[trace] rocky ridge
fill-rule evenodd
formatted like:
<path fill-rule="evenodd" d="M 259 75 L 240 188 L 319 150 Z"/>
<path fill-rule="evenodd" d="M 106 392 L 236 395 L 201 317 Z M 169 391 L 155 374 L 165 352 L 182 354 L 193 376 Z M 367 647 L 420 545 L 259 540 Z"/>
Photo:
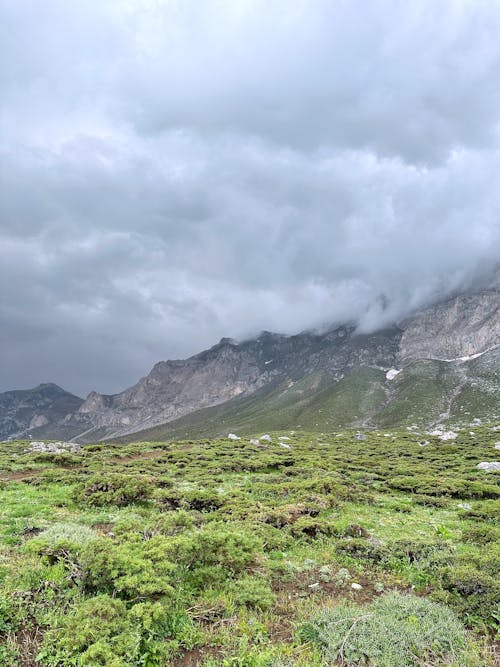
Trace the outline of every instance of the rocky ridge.
<path fill-rule="evenodd" d="M 396 423 L 420 386 L 440 408 L 428 422 L 446 421 L 456 415 L 462 401 L 465 419 L 469 408 L 468 396 L 485 402 L 476 395 L 485 395 L 492 414 L 499 410 L 500 385 L 497 372 L 500 367 L 500 290 L 494 289 L 474 294 L 464 294 L 425 309 L 392 328 L 370 334 L 358 334 L 353 326 L 341 326 L 322 333 L 306 332 L 292 336 L 263 332 L 258 338 L 238 343 L 226 337 L 213 347 L 185 360 L 163 361 L 156 364 L 150 373 L 133 386 L 118 394 L 108 395 L 91 392 L 85 401 L 72 396 L 72 409 L 44 411 L 39 404 L 22 419 L 12 420 L 12 409 L 6 408 L 6 394 L 0 394 L 0 420 L 2 437 L 12 437 L 63 438 L 83 442 L 117 437 L 188 419 L 191 414 L 218 406 L 247 406 L 272 395 L 276 400 L 276 411 L 288 401 L 300 402 L 317 395 L 324 403 L 326 391 L 335 396 L 340 393 L 359 403 L 359 408 L 345 422 L 368 427 L 377 422 L 377 417 Z M 337 403 L 317 408 L 347 413 L 336 397 Z M 433 398 L 433 392 L 439 393 L 440 400 Z M 422 414 L 430 410 L 422 404 Z"/>

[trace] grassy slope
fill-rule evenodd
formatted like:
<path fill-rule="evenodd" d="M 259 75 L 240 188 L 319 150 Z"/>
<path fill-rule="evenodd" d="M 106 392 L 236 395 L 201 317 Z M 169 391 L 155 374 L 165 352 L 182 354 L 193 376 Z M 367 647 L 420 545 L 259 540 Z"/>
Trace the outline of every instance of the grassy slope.
<path fill-rule="evenodd" d="M 500 414 L 500 352 L 494 351 L 465 364 L 456 364 L 433 360 L 415 362 L 409 365 L 392 381 L 387 381 L 384 372 L 373 368 L 358 368 L 338 382 L 317 374 L 305 377 L 290 386 L 284 385 L 266 387 L 250 396 L 231 400 L 221 405 L 197 411 L 171 422 L 120 438 L 119 442 L 165 438 L 189 438 L 222 436 L 230 432 L 245 434 L 286 428 L 322 431 L 344 426 L 378 426 L 382 428 L 399 428 L 415 424 L 422 426 L 439 422 L 469 422 L 475 417 L 492 418 Z"/>
<path fill-rule="evenodd" d="M 384 373 L 376 369 L 359 368 L 335 384 L 318 374 L 305 377 L 289 386 L 285 385 L 265 389 L 245 398 L 238 398 L 218 406 L 197 411 L 169 423 L 118 439 L 122 442 L 163 438 L 204 437 L 220 436 L 232 431 L 246 434 L 255 432 L 288 428 L 310 430 L 323 430 L 365 421 L 379 410 L 386 399 L 386 392 L 384 388 Z"/>

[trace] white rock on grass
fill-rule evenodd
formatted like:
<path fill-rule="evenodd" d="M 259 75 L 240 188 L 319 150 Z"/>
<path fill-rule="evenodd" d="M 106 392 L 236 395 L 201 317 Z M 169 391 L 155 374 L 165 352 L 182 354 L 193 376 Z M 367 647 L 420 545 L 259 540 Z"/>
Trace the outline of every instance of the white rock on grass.
<path fill-rule="evenodd" d="M 269 434 L 265 434 L 260 437 L 260 439 L 261 441 L 272 442 L 272 439 L 270 435 Z"/>
<path fill-rule="evenodd" d="M 500 471 L 500 462 L 481 462 L 476 466 L 478 470 L 483 470 L 487 472 L 498 471 Z"/>
<path fill-rule="evenodd" d="M 286 443 L 280 442 L 279 445 L 283 448 L 290 450 L 291 449 L 291 445 L 290 445 Z"/>
<path fill-rule="evenodd" d="M 24 450 L 27 453 L 32 452 L 61 454 L 70 452 L 73 453 L 81 451 L 81 445 L 76 443 L 57 441 L 59 442 L 44 443 L 46 442 L 33 441 L 28 448 Z"/>
<path fill-rule="evenodd" d="M 259 445 L 260 443 L 261 442 L 257 439 L 250 439 L 250 444 L 255 445 Z"/>
<path fill-rule="evenodd" d="M 231 440 L 240 440 L 241 438 L 235 434 L 233 433 L 229 433 L 227 437 Z"/>
<path fill-rule="evenodd" d="M 386 379 L 390 381 L 392 381 L 401 371 L 401 369 L 390 369 L 386 374 Z"/>
<path fill-rule="evenodd" d="M 351 586 L 352 589 L 355 590 L 362 590 L 363 586 L 358 583 L 352 583 Z"/>
<path fill-rule="evenodd" d="M 450 430 L 447 431 L 440 428 L 437 428 L 432 431 L 429 432 L 430 435 L 433 435 L 438 437 L 439 439 L 444 440 L 453 440 L 457 438 L 458 434 L 457 432 Z"/>
<path fill-rule="evenodd" d="M 279 436 L 279 438 L 277 439 L 282 440 L 287 440 L 287 441 L 291 439 L 287 436 Z"/>
<path fill-rule="evenodd" d="M 494 447 L 496 450 L 500 450 L 500 442 L 496 442 L 494 446 Z"/>

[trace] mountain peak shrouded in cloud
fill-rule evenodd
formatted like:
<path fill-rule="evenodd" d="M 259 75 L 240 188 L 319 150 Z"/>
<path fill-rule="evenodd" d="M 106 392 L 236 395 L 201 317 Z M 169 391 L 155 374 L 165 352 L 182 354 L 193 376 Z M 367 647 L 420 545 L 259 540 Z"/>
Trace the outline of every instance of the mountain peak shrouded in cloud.
<path fill-rule="evenodd" d="M 417 308 L 462 291 L 493 284 L 500 262 L 500 7 L 488 1 L 398 3 L 393 0 L 343 2 L 280 0 L 270 6 L 262 0 L 193 2 L 119 0 L 68 4 L 59 0 L 36 3 L 0 1 L 2 116 L 0 166 L 0 348 L 3 388 L 35 385 L 49 379 L 81 395 L 94 387 L 110 393 L 129 385 L 157 359 L 189 356 L 224 336 L 242 339 L 264 329 L 291 333 L 330 323 L 353 322 L 365 333 L 398 321 Z"/>

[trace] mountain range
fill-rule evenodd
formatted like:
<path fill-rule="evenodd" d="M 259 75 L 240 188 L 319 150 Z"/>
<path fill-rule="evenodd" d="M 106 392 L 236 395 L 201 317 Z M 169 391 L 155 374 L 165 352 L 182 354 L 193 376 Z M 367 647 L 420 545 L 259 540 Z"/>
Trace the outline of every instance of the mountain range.
<path fill-rule="evenodd" d="M 143 440 L 164 438 L 209 437 L 230 432 L 245 433 L 285 428 L 325 430 L 341 427 L 383 428 L 415 426 L 422 427 L 471 422 L 475 419 L 499 419 L 500 412 L 500 289 L 461 294 L 421 310 L 391 327 L 371 333 L 361 333 L 350 323 L 320 332 L 308 331 L 293 335 L 264 332 L 254 339 L 238 342 L 225 337 L 211 348 L 185 360 L 161 361 L 133 386 L 118 394 L 107 395 L 92 391 L 84 400 L 49 382 L 29 390 L 8 391 L 0 394 L 0 438 L 64 439 L 82 443 L 103 440 Z"/>

